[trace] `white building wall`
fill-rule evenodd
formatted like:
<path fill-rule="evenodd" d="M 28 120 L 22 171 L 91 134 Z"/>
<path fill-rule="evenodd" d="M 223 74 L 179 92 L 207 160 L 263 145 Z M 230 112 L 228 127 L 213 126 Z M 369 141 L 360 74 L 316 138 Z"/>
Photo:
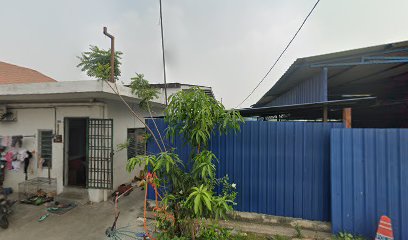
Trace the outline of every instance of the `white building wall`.
<path fill-rule="evenodd" d="M 103 106 L 66 106 L 54 107 L 28 108 L 21 106 L 14 108 L 17 113 L 17 122 L 0 122 L 0 135 L 4 136 L 23 135 L 31 135 L 35 134 L 37 138 L 23 138 L 23 147 L 31 151 L 35 151 L 35 153 L 29 167 L 29 179 L 36 177 L 48 177 L 48 169 L 44 168 L 38 167 L 38 130 L 53 130 L 54 134 L 56 130 L 55 127 L 57 124 L 59 134 L 63 135 L 64 123 L 64 117 L 80 117 L 103 118 L 104 111 L 106 111 Z M 50 171 L 51 178 L 57 178 L 57 190 L 60 194 L 63 190 L 63 177 L 64 143 L 52 143 L 52 167 Z M 6 174 L 4 186 L 11 187 L 16 191 L 18 191 L 18 183 L 23 182 L 25 178 L 24 170 L 20 168 L 19 172 L 6 170 Z"/>
<path fill-rule="evenodd" d="M 0 122 L 0 135 L 4 136 L 23 135 L 34 135 L 38 136 L 38 130 L 53 130 L 54 126 L 54 109 L 49 108 L 47 109 L 17 109 L 17 122 Z M 42 175 L 45 170 L 38 169 L 38 138 L 23 138 L 23 147 L 30 151 L 35 151 L 35 153 L 28 169 L 28 178 L 30 179 Z M 4 186 L 8 187 L 12 187 L 14 191 L 18 191 L 18 183 L 25 181 L 25 176 L 23 168 L 18 171 L 11 170 L 6 170 Z M 52 168 L 51 175 L 55 177 L 55 169 Z M 56 163 L 54 168 L 58 168 L 58 165 L 53 158 L 53 163 Z M 54 148 L 53 150 L 53 157 L 56 156 Z"/>
<path fill-rule="evenodd" d="M 159 92 L 158 97 L 158 98 L 153 101 L 156 101 L 160 103 L 165 104 L 165 93 L 164 88 L 157 88 L 158 92 Z M 167 88 L 167 94 L 168 98 L 172 95 L 176 93 L 182 89 L 180 88 Z"/>
<path fill-rule="evenodd" d="M 64 135 L 64 118 L 70 117 L 109 118 L 113 118 L 113 143 L 115 152 L 113 162 L 113 186 L 115 190 L 120 184 L 130 182 L 139 170 L 129 173 L 126 171 L 127 157 L 127 150 L 117 151 L 117 145 L 127 141 L 127 128 L 143 128 L 144 126 L 129 110 L 122 102 L 110 101 L 106 104 L 98 103 L 88 103 L 87 106 L 65 106 L 28 108 L 22 105 L 14 108 L 17 114 L 17 122 L 0 122 L 0 135 L 4 136 L 23 135 L 31 135 L 35 134 L 37 138 L 24 138 L 23 143 L 23 147 L 35 153 L 29 167 L 29 179 L 48 176 L 48 169 L 44 168 L 38 167 L 38 130 L 53 130 L 54 134 Z M 50 172 L 51 178 L 57 178 L 57 190 L 58 194 L 62 192 L 64 187 L 63 177 L 64 175 L 64 143 L 52 143 L 52 167 Z M 11 187 L 18 192 L 18 183 L 23 182 L 25 177 L 24 170 L 20 168 L 20 171 L 6 171 L 4 186 Z M 105 191 L 97 189 L 90 189 L 89 194 L 90 200 L 96 202 L 105 200 L 110 191 Z M 142 119 L 150 115 L 146 112 L 141 110 L 136 103 L 131 106 Z M 152 108 L 153 116 L 162 116 L 163 112 L 163 108 Z"/>

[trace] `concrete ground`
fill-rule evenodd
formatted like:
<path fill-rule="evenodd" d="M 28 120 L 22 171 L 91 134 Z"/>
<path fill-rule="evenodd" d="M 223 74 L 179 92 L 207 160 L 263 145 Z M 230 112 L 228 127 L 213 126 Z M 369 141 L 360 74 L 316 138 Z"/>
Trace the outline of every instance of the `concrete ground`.
<path fill-rule="evenodd" d="M 26 239 L 57 240 L 64 239 L 79 240 L 108 239 L 105 235 L 105 230 L 112 225 L 114 218 L 114 206 L 112 202 L 105 202 L 93 204 L 80 204 L 75 208 L 68 212 L 62 215 L 51 214 L 42 222 L 37 221 L 41 216 L 47 213 L 45 206 L 35 206 L 18 203 L 12 207 L 14 211 L 9 218 L 10 226 L 5 230 L 0 228 L 0 239 L 15 240 Z M 135 232 L 143 232 L 143 208 L 144 192 L 137 190 L 132 192 L 129 196 L 121 198 L 119 204 L 120 215 L 117 224 L 118 227 L 124 227 L 129 226 L 125 229 Z M 122 239 L 132 239 L 121 236 Z"/>
<path fill-rule="evenodd" d="M 105 230 L 112 225 L 114 218 L 114 205 L 111 201 L 94 204 L 87 204 L 83 201 L 78 200 L 78 206 L 72 210 L 62 215 L 51 214 L 42 223 L 37 220 L 43 215 L 47 213 L 45 206 L 35 206 L 17 203 L 13 208 L 14 212 L 9 219 L 10 223 L 10 227 L 5 230 L 0 228 L 0 240 L 6 239 L 9 240 L 32 239 L 49 240 L 63 240 L 67 239 L 74 240 L 98 240 L 109 239 L 105 234 Z M 297 235 L 293 223 L 301 228 L 301 234 L 304 239 L 331 239 L 331 235 L 325 224 L 294 219 L 284 218 L 251 213 L 240 213 L 239 218 L 236 216 L 229 221 L 220 221 L 220 225 L 227 228 L 234 229 L 234 231 L 260 234 L 270 236 L 287 236 L 287 239 L 291 239 Z M 120 215 L 117 224 L 117 228 L 126 227 L 126 230 L 136 233 L 143 233 L 143 208 L 144 192 L 137 189 L 128 196 L 120 199 L 119 204 Z M 148 211 L 148 217 L 151 218 L 148 225 L 152 224 L 153 213 Z M 120 239 L 124 240 L 129 239 L 134 239 L 122 235 Z M 76 198 L 75 194 L 70 193 L 69 197 Z"/>

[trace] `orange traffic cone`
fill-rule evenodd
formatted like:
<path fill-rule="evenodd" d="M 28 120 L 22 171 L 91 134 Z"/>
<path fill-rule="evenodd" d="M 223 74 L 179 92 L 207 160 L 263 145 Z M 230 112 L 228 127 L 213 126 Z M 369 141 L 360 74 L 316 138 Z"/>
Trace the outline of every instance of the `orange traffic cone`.
<path fill-rule="evenodd" d="M 376 237 L 375 240 L 392 240 L 394 239 L 393 234 L 393 232 L 390 218 L 384 215 L 382 216 L 381 216 L 377 231 Z"/>

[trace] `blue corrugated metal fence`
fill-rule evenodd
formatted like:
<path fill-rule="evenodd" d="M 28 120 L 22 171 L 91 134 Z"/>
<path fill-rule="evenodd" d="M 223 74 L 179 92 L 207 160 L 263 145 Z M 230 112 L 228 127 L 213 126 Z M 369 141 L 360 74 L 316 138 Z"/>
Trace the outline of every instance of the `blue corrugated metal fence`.
<path fill-rule="evenodd" d="M 210 147 L 220 160 L 217 175 L 222 176 L 228 174 L 231 180 L 237 184 L 238 196 L 236 210 L 300 218 L 313 220 L 330 221 L 330 178 L 329 174 L 330 164 L 330 132 L 332 128 L 342 127 L 342 124 L 336 123 L 279 122 L 258 122 L 247 122 L 241 126 L 241 131 L 236 134 L 221 135 L 215 134 L 210 141 Z M 183 145 L 182 139 L 177 138 L 173 146 L 182 159 L 186 160 L 189 155 L 189 148 Z M 158 149 L 153 141 L 149 141 L 147 150 L 152 153 L 157 153 Z M 156 121 L 161 132 L 166 128 L 165 122 L 161 119 Z M 154 129 L 151 119 L 147 124 Z"/>
<path fill-rule="evenodd" d="M 408 239 L 408 130 L 396 129 L 333 129 L 331 136 L 331 174 L 332 220 L 333 232 L 348 232 L 374 238 L 380 216 L 387 215 L 391 218 L 394 231 L 394 239 Z"/>

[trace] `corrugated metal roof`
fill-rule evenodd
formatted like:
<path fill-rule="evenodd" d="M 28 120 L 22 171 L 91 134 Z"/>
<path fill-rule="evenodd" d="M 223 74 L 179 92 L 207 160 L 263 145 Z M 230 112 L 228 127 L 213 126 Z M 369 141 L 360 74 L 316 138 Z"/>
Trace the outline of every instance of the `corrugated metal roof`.
<path fill-rule="evenodd" d="M 322 67 L 329 68 L 328 75 L 328 88 L 333 88 L 351 81 L 359 80 L 375 75 L 381 74 L 391 76 L 401 72 L 408 73 L 407 61 L 408 63 L 408 41 L 387 44 L 351 50 L 309 57 L 297 59 L 271 89 L 253 106 L 258 107 L 264 106 L 279 96 L 283 94 L 301 82 L 312 77 L 320 72 Z M 350 75 L 354 77 L 351 80 Z"/>
<path fill-rule="evenodd" d="M 328 72 L 326 67 L 317 74 L 307 79 L 294 86 L 284 93 L 278 96 L 272 100 L 268 102 L 265 106 L 278 106 L 283 105 L 298 104 L 318 102 L 323 102 L 328 100 L 327 93 L 327 82 Z"/>

